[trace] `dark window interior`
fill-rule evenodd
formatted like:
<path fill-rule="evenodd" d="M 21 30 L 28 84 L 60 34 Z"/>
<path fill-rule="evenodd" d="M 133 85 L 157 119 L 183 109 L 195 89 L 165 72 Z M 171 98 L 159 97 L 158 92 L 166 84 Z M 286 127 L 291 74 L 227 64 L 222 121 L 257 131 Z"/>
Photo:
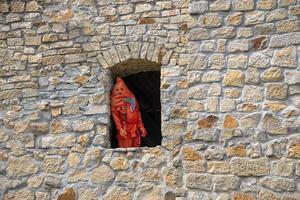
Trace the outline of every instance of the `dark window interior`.
<path fill-rule="evenodd" d="M 142 146 L 154 147 L 161 144 L 161 138 L 162 140 L 161 131 L 161 114 L 160 91 L 160 71 L 153 71 L 149 72 L 142 72 L 122 77 L 127 86 L 134 94 L 140 106 L 140 109 L 144 125 L 148 133 L 146 137 L 142 139 Z M 114 124 L 112 120 L 111 148 L 117 148 L 118 146 L 116 135 L 116 129 Z"/>

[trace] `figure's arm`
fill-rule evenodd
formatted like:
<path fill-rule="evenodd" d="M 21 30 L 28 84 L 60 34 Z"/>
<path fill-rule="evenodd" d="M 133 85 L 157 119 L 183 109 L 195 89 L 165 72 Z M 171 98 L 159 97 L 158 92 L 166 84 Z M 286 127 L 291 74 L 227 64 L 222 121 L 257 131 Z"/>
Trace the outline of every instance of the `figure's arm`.
<path fill-rule="evenodd" d="M 147 135 L 147 132 L 145 128 L 144 127 L 144 126 L 141 115 L 140 111 L 138 111 L 139 116 L 138 119 L 139 119 L 138 123 L 138 127 L 141 132 L 141 136 L 144 137 Z"/>
<path fill-rule="evenodd" d="M 122 137 L 126 137 L 127 133 L 126 132 L 123 128 L 122 125 L 123 125 L 121 121 L 120 116 L 118 114 L 119 112 L 117 110 L 113 109 L 112 112 L 112 116 L 116 126 L 116 128 L 118 132 Z"/>

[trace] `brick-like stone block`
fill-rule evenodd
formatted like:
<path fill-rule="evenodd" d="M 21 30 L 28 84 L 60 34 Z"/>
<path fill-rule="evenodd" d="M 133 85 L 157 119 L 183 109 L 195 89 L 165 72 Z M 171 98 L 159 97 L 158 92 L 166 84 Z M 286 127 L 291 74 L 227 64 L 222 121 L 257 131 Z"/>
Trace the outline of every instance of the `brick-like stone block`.
<path fill-rule="evenodd" d="M 247 158 L 232 158 L 230 163 L 231 165 L 231 169 L 232 173 L 238 176 L 261 176 L 268 175 L 269 173 L 270 168 L 269 164 L 269 160 L 266 158 L 251 159 Z"/>

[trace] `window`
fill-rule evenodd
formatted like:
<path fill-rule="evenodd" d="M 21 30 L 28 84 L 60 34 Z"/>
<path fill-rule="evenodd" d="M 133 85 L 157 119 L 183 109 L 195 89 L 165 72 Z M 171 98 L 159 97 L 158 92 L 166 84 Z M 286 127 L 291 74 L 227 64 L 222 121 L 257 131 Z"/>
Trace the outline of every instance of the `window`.
<path fill-rule="evenodd" d="M 145 128 L 147 131 L 147 135 L 144 139 L 142 137 L 141 146 L 153 147 L 161 144 L 162 137 L 161 134 L 161 114 L 160 91 L 160 70 L 156 63 L 148 62 L 143 62 L 131 61 L 131 63 L 122 63 L 119 68 L 114 67 L 111 71 L 112 72 L 114 84 L 117 77 L 121 77 L 126 85 L 135 96 L 139 104 L 142 118 Z M 118 148 L 118 143 L 116 138 L 117 132 L 113 121 L 111 118 L 111 148 Z M 139 63 L 139 67 L 135 64 Z"/>

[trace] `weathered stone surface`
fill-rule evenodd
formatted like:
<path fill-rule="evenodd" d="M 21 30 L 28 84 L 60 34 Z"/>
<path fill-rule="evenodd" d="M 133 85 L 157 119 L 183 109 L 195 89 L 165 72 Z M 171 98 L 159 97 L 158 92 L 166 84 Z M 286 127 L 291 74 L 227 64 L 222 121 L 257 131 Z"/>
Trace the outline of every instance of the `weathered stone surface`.
<path fill-rule="evenodd" d="M 57 200 L 74 200 L 76 199 L 76 195 L 75 191 L 71 188 L 68 188 L 64 190 L 62 194 L 60 194 L 57 198 Z"/>
<path fill-rule="evenodd" d="M 207 116 L 207 117 L 200 120 L 199 120 L 198 124 L 198 128 L 211 128 L 215 127 L 218 120 L 218 117 L 217 117 L 213 115 L 211 115 Z"/>
<path fill-rule="evenodd" d="M 268 188 L 278 192 L 289 191 L 294 191 L 295 189 L 295 183 L 293 179 L 282 178 L 266 177 L 265 177 L 260 180 L 260 181 L 262 185 Z"/>
<path fill-rule="evenodd" d="M 183 161 L 184 160 L 193 161 L 202 160 L 202 158 L 199 154 L 194 148 L 186 146 L 187 147 L 183 147 L 182 150 Z"/>
<path fill-rule="evenodd" d="M 112 187 L 112 188 L 108 190 L 108 191 L 103 197 L 104 200 L 130 200 L 132 198 L 131 193 L 123 188 L 119 187 Z"/>
<path fill-rule="evenodd" d="M 7 173 L 8 176 L 15 177 L 25 176 L 33 174 L 37 172 L 38 172 L 38 166 L 32 158 L 28 155 L 20 157 L 16 157 L 10 156 L 8 160 L 8 164 L 6 169 Z"/>
<path fill-rule="evenodd" d="M 128 167 L 129 166 L 128 161 L 125 157 L 116 157 L 112 159 L 110 163 L 110 166 L 113 168 L 111 169 L 118 170 L 126 170 Z"/>
<path fill-rule="evenodd" d="M 228 114 L 226 116 L 225 114 L 224 122 L 223 126 L 225 127 L 223 128 L 237 128 L 238 126 L 238 122 L 232 115 Z"/>
<path fill-rule="evenodd" d="M 293 164 L 292 160 L 285 159 L 281 159 L 283 160 L 276 161 L 272 163 L 271 168 L 271 174 L 274 175 L 287 177 L 292 175 L 293 171 Z"/>
<path fill-rule="evenodd" d="M 64 168 L 64 159 L 60 157 L 56 156 L 46 156 L 44 160 L 44 170 L 48 173 L 63 173 L 65 169 Z"/>
<path fill-rule="evenodd" d="M 239 87 L 243 86 L 245 78 L 242 72 L 237 70 L 231 70 L 233 71 L 229 71 L 225 74 L 224 78 L 224 82 L 223 80 L 225 86 L 239 86 Z"/>
<path fill-rule="evenodd" d="M 242 97 L 244 101 L 251 102 L 258 102 L 263 100 L 263 89 L 262 87 L 252 86 L 245 86 L 243 90 L 243 97 Z"/>
<path fill-rule="evenodd" d="M 208 9 L 208 2 L 206 1 L 201 1 L 197 2 L 192 2 L 189 7 L 189 13 L 192 14 L 200 14 L 205 13 Z"/>
<path fill-rule="evenodd" d="M 211 190 L 212 188 L 212 176 L 210 175 L 204 174 L 192 173 L 191 173 L 186 175 L 186 186 L 189 188 L 194 188 L 204 190 Z"/>
<path fill-rule="evenodd" d="M 256 199 L 254 194 L 249 193 L 235 192 L 233 194 L 233 200 L 254 200 Z"/>
<path fill-rule="evenodd" d="M 82 132 L 92 130 L 94 126 L 94 122 L 91 120 L 86 120 L 82 119 L 84 120 L 78 120 L 73 122 L 72 125 L 72 130 L 78 132 Z"/>
<path fill-rule="evenodd" d="M 246 68 L 247 64 L 248 56 L 244 54 L 232 54 L 234 55 L 229 55 L 228 58 L 228 67 L 233 69 L 237 69 L 241 68 L 242 69 Z"/>
<path fill-rule="evenodd" d="M 232 158 L 231 161 L 231 169 L 232 173 L 238 176 L 261 176 L 268 175 L 269 173 L 270 168 L 269 167 L 269 160 L 265 158 L 254 159 L 244 158 Z"/>
<path fill-rule="evenodd" d="M 237 176 L 231 175 L 216 175 L 218 176 L 214 176 L 212 180 L 213 184 L 213 190 L 216 191 L 226 191 L 231 190 L 238 189 L 239 185 L 239 178 Z"/>
<path fill-rule="evenodd" d="M 24 190 L 15 191 L 11 191 L 5 194 L 4 196 L 4 200 L 8 200 L 13 199 L 18 200 L 16 199 L 29 200 L 34 200 L 35 198 L 34 192 L 30 190 L 26 190 L 22 189 Z"/>
<path fill-rule="evenodd" d="M 220 174 L 226 174 L 230 172 L 230 164 L 228 162 L 218 161 L 209 161 L 207 164 L 207 170 L 209 173 Z"/>
<path fill-rule="evenodd" d="M 276 50 L 272 59 L 272 64 L 277 66 L 286 67 L 295 67 L 297 66 L 296 57 L 296 51 L 295 47 L 287 47 L 280 50 Z"/>
<path fill-rule="evenodd" d="M 55 147 L 53 148 L 62 147 L 70 147 L 74 145 L 76 140 L 76 138 L 74 134 L 67 134 L 69 135 L 59 136 L 49 136 L 41 138 L 41 142 L 42 148 L 48 148 Z"/>
<path fill-rule="evenodd" d="M 233 2 L 233 10 L 237 10 L 242 11 L 250 10 L 254 8 L 254 1 L 252 0 L 236 0 L 234 1 Z"/>
<path fill-rule="evenodd" d="M 288 88 L 286 84 L 276 83 L 272 84 L 267 84 L 266 89 L 266 98 L 272 100 L 285 100 L 287 98 L 287 94 Z"/>
<path fill-rule="evenodd" d="M 246 156 L 246 149 L 244 145 L 240 145 L 236 146 L 231 146 L 227 148 L 226 147 L 226 152 L 228 157 L 242 157 Z"/>
<path fill-rule="evenodd" d="M 273 67 L 268 69 L 262 74 L 262 80 L 267 81 L 277 81 L 281 80 L 283 76 L 282 77 L 281 69 L 277 67 Z"/>
<path fill-rule="evenodd" d="M 291 144 L 288 148 L 288 157 L 293 158 L 300 158 L 300 144 L 294 143 L 296 144 Z"/>
<path fill-rule="evenodd" d="M 114 173 L 111 168 L 108 167 L 104 165 L 102 165 L 96 168 L 91 172 L 90 177 L 93 183 L 103 183 L 107 182 L 112 181 L 114 177 Z"/>

